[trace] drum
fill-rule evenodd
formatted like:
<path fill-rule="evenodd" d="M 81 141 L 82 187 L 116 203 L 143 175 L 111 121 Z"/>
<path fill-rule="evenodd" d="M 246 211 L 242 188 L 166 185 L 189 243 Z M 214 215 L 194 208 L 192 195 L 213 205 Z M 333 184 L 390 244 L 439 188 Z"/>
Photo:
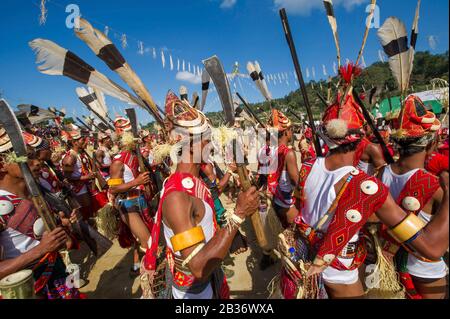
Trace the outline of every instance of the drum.
<path fill-rule="evenodd" d="M 6 277 L 0 281 L 0 294 L 3 299 L 34 299 L 35 297 L 34 283 L 33 274 L 31 270 L 22 270 L 22 271 L 12 274 Z"/>

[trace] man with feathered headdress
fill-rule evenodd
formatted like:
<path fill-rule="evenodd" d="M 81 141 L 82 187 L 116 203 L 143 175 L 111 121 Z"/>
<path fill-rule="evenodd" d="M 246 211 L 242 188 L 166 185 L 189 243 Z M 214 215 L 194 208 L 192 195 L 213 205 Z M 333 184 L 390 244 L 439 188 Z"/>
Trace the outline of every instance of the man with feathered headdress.
<path fill-rule="evenodd" d="M 120 152 L 112 158 L 112 162 L 110 166 L 110 178 L 108 181 L 110 198 L 120 215 L 119 238 L 119 242 L 122 248 L 134 247 L 134 257 L 133 266 L 130 271 L 130 275 L 134 276 L 139 274 L 140 262 L 139 251 L 140 247 L 145 251 L 148 247 L 148 241 L 153 224 L 152 220 L 153 214 L 149 205 L 155 194 L 146 194 L 144 185 L 148 185 L 151 181 L 150 172 L 144 172 L 140 171 L 138 157 L 136 153 L 136 143 L 140 142 L 135 140 L 131 132 L 131 124 L 129 120 L 119 116 L 114 123 L 116 130 L 117 137 L 120 138 Z"/>
<path fill-rule="evenodd" d="M 66 135 L 68 146 L 69 144 L 69 149 L 63 156 L 61 161 L 63 173 L 71 185 L 78 201 L 82 207 L 81 210 L 83 217 L 86 220 L 93 216 L 94 212 L 92 207 L 91 190 L 92 185 L 90 184 L 96 179 L 96 174 L 93 170 L 90 160 L 85 152 L 88 140 L 87 138 L 82 136 L 80 131 L 69 131 Z"/>
<path fill-rule="evenodd" d="M 227 227 L 219 228 L 215 219 L 214 203 L 208 188 L 199 177 L 200 165 L 206 161 L 210 153 L 210 142 L 211 128 L 204 114 L 190 106 L 187 101 L 179 99 L 173 92 L 169 92 L 166 99 L 166 105 L 167 127 L 172 138 L 180 143 L 182 150 L 178 155 L 176 171 L 165 181 L 156 218 L 156 226 L 152 232 L 150 248 L 147 252 L 144 262 L 144 267 L 147 272 L 152 273 L 157 269 L 157 251 L 161 226 L 167 244 L 168 252 L 167 257 L 168 265 L 174 265 L 166 273 L 166 282 L 169 289 L 168 294 L 175 299 L 196 299 L 229 298 L 229 293 L 228 285 L 220 267 L 221 262 L 226 256 L 239 227 L 246 217 L 253 213 L 258 207 L 258 195 L 255 188 L 239 195 L 234 213 L 230 215 Z M 144 297 L 154 296 L 153 291 L 146 291 Z"/>
<path fill-rule="evenodd" d="M 397 205 L 389 193 L 389 189 L 379 181 L 353 166 L 355 151 L 364 134 L 362 128 L 364 120 L 359 106 L 354 100 L 350 86 L 343 94 L 339 94 L 337 99 L 325 112 L 319 133 L 330 149 L 329 154 L 324 158 L 318 158 L 304 164 L 300 172 L 301 199 L 298 203 L 299 214 L 294 221 L 299 240 L 291 253 L 293 257 L 312 264 L 307 271 L 306 281 L 313 285 L 324 285 L 329 296 L 333 298 L 356 298 L 364 296 L 364 290 L 358 275 L 358 268 L 364 261 L 366 254 L 365 246 L 359 232 L 374 213 L 389 229 L 389 233 L 401 243 L 417 250 L 419 254 L 432 258 L 443 253 L 447 248 L 448 229 L 442 229 L 441 223 L 448 224 L 448 200 L 443 202 L 435 219 L 425 227 L 414 215 L 408 215 L 403 208 Z M 285 298 L 295 298 L 298 292 L 297 285 L 285 271 L 282 275 L 281 285 Z M 321 298 L 326 296 L 325 289 L 321 289 L 312 297 Z M 442 184 L 447 186 L 448 180 L 443 180 Z"/>
<path fill-rule="evenodd" d="M 380 172 L 379 176 L 384 184 L 388 186 L 392 196 L 403 209 L 419 217 L 425 224 L 430 222 L 432 216 L 438 214 L 445 195 L 443 190 L 439 183 L 439 178 L 431 173 L 425 170 L 425 162 L 427 155 L 427 150 L 433 145 L 441 125 L 439 121 L 434 114 L 426 109 L 422 101 L 417 96 L 411 95 L 405 101 L 399 118 L 394 121 L 394 130 L 392 137 L 398 149 L 400 157 L 397 162 L 386 167 Z M 414 299 L 437 299 L 444 298 L 446 293 L 445 285 L 446 285 L 445 277 L 447 273 L 447 267 L 441 256 L 437 258 L 426 258 L 412 250 L 392 242 L 392 238 L 387 237 L 386 250 L 391 254 L 395 254 L 396 268 L 400 275 L 400 279 L 405 288 L 408 297 Z"/>

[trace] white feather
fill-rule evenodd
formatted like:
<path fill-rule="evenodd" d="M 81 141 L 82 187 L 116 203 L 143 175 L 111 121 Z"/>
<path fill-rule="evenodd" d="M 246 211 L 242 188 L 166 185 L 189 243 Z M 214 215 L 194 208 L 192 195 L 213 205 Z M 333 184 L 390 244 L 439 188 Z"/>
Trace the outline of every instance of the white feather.
<path fill-rule="evenodd" d="M 389 65 L 395 79 L 396 79 L 399 89 L 404 93 L 407 89 L 409 84 L 408 81 L 411 69 L 410 64 L 410 50 L 404 52 L 389 58 Z M 406 28 L 403 22 L 395 17 L 389 17 L 378 31 L 378 36 L 380 39 L 382 45 L 384 46 L 397 39 L 407 36 Z"/>

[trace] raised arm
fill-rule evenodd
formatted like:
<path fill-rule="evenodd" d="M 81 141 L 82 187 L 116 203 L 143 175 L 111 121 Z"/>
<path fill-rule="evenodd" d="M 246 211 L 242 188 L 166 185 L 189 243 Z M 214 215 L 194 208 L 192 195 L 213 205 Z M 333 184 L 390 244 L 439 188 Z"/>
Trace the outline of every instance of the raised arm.
<path fill-rule="evenodd" d="M 396 204 L 393 198 L 389 195 L 385 203 L 376 214 L 378 218 L 394 232 L 394 236 L 398 238 L 403 237 L 401 241 L 415 250 L 424 257 L 431 260 L 437 260 L 441 258 L 448 248 L 449 244 L 449 204 L 448 181 L 448 173 L 443 173 L 440 180 L 443 193 L 442 201 L 434 217 L 425 227 L 420 230 L 420 222 L 417 217 L 408 215 Z M 416 233 L 415 229 L 419 230 Z"/>
<path fill-rule="evenodd" d="M 149 172 L 145 172 L 141 174 L 135 179 L 127 183 L 123 183 L 124 164 L 119 161 L 114 161 L 110 167 L 110 179 L 108 183 L 110 187 L 110 192 L 113 194 L 124 193 L 135 187 L 149 183 L 150 179 Z"/>
<path fill-rule="evenodd" d="M 204 281 L 208 279 L 211 274 L 227 255 L 238 228 L 236 225 L 230 228 L 226 227 L 218 230 L 210 241 L 205 244 L 205 241 L 200 241 L 191 246 L 180 250 L 183 260 L 190 260 L 187 265 L 193 275 L 197 280 Z M 195 204 L 195 199 L 184 193 L 180 192 L 173 192 L 167 196 L 163 204 L 163 215 L 165 223 L 171 228 L 176 236 L 182 234 L 191 230 L 197 226 L 193 218 L 197 214 L 199 209 Z M 253 186 L 249 191 L 240 194 L 237 200 L 235 214 L 243 221 L 246 217 L 255 212 L 259 205 L 259 198 L 255 188 Z"/>

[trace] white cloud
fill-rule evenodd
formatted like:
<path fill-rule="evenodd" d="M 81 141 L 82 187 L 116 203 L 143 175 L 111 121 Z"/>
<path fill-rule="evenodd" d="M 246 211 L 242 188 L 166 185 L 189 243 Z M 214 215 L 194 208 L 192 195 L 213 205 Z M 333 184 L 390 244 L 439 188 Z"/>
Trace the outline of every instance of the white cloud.
<path fill-rule="evenodd" d="M 294 14 L 305 15 L 309 15 L 313 10 L 320 9 L 324 8 L 323 0 L 274 0 L 274 4 L 277 9 L 284 8 L 286 9 L 288 13 Z M 352 10 L 354 7 L 362 4 L 368 2 L 368 0 L 334 0 L 333 3 L 335 7 L 339 6 L 343 6 L 348 11 Z"/>
<path fill-rule="evenodd" d="M 183 72 L 178 72 L 176 75 L 176 79 L 180 81 L 184 81 L 193 84 L 200 84 L 202 83 L 201 76 L 196 75 L 192 73 L 185 71 L 181 71 Z"/>
<path fill-rule="evenodd" d="M 231 8 L 236 4 L 237 0 L 223 0 L 220 6 L 220 8 L 225 9 Z"/>

